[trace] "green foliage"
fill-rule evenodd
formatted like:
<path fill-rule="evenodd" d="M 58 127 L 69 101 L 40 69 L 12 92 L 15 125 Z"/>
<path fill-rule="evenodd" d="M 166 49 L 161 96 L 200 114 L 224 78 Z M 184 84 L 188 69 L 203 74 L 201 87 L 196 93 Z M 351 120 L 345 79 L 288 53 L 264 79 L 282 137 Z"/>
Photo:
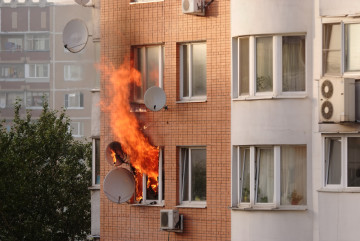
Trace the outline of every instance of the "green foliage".
<path fill-rule="evenodd" d="M 64 111 L 59 112 L 50 110 L 46 101 L 43 106 L 43 111 L 39 119 L 34 122 L 29 112 L 25 118 L 20 117 L 20 104 L 15 105 L 14 125 L 8 133 L 1 123 L 0 126 L 0 240 L 35 240 L 39 241 L 46 240 L 84 240 L 90 229 L 90 193 L 88 189 L 91 182 L 91 172 L 89 168 L 91 159 L 91 145 L 80 141 L 76 141 L 68 131 L 69 125 L 69 120 Z"/>

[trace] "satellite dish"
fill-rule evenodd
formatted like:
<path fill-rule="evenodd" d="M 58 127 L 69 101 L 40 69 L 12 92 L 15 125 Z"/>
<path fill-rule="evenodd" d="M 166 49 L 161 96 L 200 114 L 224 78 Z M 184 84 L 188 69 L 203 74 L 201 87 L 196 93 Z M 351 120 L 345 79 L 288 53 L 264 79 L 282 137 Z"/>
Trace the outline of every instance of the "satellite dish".
<path fill-rule="evenodd" d="M 118 203 L 118 204 L 126 202 L 132 197 L 135 190 L 135 180 L 133 174 L 128 170 L 122 167 L 118 167 L 118 168 L 111 170 L 107 175 L 104 180 L 103 189 L 104 187 L 104 192 L 108 199 L 113 202 Z"/>
<path fill-rule="evenodd" d="M 153 86 L 146 91 L 144 97 L 144 102 L 147 108 L 152 111 L 158 111 L 162 109 L 165 106 L 166 102 L 166 97 L 165 93 L 162 88 L 156 87 L 158 86 Z"/>
<path fill-rule="evenodd" d="M 128 162 L 128 158 L 125 152 L 124 152 L 120 143 L 116 141 L 113 141 L 106 147 L 105 156 L 108 163 L 115 166 L 118 166 L 124 163 L 124 162 Z"/>
<path fill-rule="evenodd" d="M 76 53 L 82 50 L 85 46 L 87 42 L 88 38 L 88 31 L 86 25 L 82 20 L 78 19 L 73 19 L 67 23 L 63 31 L 63 39 L 64 47 L 73 53 Z"/>

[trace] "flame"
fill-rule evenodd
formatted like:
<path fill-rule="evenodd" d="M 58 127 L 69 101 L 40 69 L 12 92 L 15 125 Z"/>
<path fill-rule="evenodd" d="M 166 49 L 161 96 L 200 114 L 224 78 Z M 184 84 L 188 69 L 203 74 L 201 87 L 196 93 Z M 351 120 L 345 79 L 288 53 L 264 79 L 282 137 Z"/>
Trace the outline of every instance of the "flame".
<path fill-rule="evenodd" d="M 119 140 L 125 153 L 129 156 L 130 162 L 135 169 L 136 191 L 136 200 L 140 200 L 142 196 L 142 174 L 146 173 L 149 180 L 155 181 L 157 184 L 158 170 L 158 164 L 159 150 L 150 144 L 148 140 L 141 131 L 141 128 L 136 117 L 133 112 L 130 111 L 131 109 L 129 101 L 130 93 L 130 87 L 134 84 L 140 87 L 141 83 L 141 75 L 133 66 L 129 60 L 125 59 L 124 63 L 116 70 L 113 66 L 104 68 L 102 68 L 105 77 L 109 77 L 110 83 L 107 90 L 110 101 L 106 104 L 102 102 L 102 108 L 110 113 L 110 124 L 115 138 Z"/>
<path fill-rule="evenodd" d="M 117 161 L 116 157 L 116 153 L 112 150 L 109 151 L 111 151 L 111 155 L 113 162 L 114 166 L 115 165 Z"/>

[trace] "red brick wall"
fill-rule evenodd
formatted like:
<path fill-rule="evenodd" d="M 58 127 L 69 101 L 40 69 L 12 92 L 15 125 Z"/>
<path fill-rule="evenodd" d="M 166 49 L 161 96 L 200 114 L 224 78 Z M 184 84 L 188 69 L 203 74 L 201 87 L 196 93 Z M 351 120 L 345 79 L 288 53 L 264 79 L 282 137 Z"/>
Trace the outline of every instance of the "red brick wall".
<path fill-rule="evenodd" d="M 180 214 L 184 214 L 184 233 L 171 233 L 160 231 L 160 207 L 140 207 L 127 204 L 116 204 L 109 201 L 101 190 L 101 240 L 168 240 L 168 234 L 171 240 L 231 240 L 230 196 L 231 178 L 230 166 L 231 162 L 230 135 L 230 64 L 231 45 L 230 30 L 230 1 L 216 0 L 207 8 L 205 17 L 187 15 L 182 13 L 180 0 L 166 0 L 159 2 L 136 4 L 129 4 L 129 0 L 101 0 L 101 51 L 103 59 L 103 64 L 119 66 L 122 62 L 124 57 L 130 53 L 131 46 L 163 43 L 165 52 L 164 71 L 164 88 L 167 98 L 168 111 L 150 112 L 140 114 L 140 118 L 147 120 L 148 126 L 146 134 L 150 137 L 153 145 L 164 146 L 165 189 L 165 209 L 172 209 L 179 204 L 179 179 L 178 146 L 206 146 L 207 154 L 207 205 L 206 209 L 178 208 Z M 206 41 L 207 47 L 207 101 L 202 103 L 178 103 L 179 63 L 178 44 L 182 42 L 200 41 Z M 101 184 L 106 175 L 112 168 L 105 160 L 105 149 L 107 144 L 114 140 L 109 122 L 109 113 L 103 111 L 101 117 Z M 106 102 L 107 91 L 110 82 L 103 76 L 101 87 L 101 99 Z"/>

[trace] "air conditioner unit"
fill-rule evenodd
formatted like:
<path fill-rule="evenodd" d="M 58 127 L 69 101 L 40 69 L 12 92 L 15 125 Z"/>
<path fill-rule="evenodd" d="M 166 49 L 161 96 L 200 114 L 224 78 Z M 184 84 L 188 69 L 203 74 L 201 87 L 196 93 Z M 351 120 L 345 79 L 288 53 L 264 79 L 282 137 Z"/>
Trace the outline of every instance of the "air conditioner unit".
<path fill-rule="evenodd" d="M 177 226 L 179 222 L 180 218 L 179 219 L 179 214 L 177 210 L 173 210 L 163 209 L 164 210 L 160 210 L 160 228 L 163 230 L 170 230 L 179 228 Z"/>
<path fill-rule="evenodd" d="M 205 0 L 182 0 L 182 9 L 183 13 L 187 14 L 191 14 L 204 16 L 205 14 Z"/>
<path fill-rule="evenodd" d="M 320 123 L 332 123 L 351 122 L 355 121 L 355 80 L 351 78 L 327 77 L 329 78 L 323 78 L 320 80 L 319 95 L 319 117 Z"/>

